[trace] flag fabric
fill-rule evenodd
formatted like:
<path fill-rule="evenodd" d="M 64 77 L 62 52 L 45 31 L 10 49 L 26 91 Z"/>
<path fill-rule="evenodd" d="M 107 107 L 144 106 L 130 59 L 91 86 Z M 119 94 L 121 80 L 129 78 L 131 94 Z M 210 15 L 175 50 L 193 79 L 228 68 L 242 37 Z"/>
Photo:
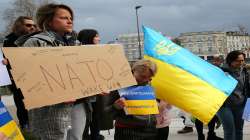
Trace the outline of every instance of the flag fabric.
<path fill-rule="evenodd" d="M 231 93 L 237 85 L 237 81 L 231 76 L 226 74 L 219 68 L 209 63 L 197 56 L 193 54 L 186 49 L 179 46 L 159 33 L 147 27 L 143 27 L 144 35 L 144 58 L 151 60 L 157 64 L 158 70 L 157 75 L 152 79 L 152 84 L 158 97 L 190 113 L 195 117 L 202 121 L 203 123 L 207 124 L 212 118 L 223 104 L 226 99 Z"/>
<path fill-rule="evenodd" d="M 0 132 L 1 132 L 5 135 L 11 140 L 24 140 L 24 139 L 20 131 L 20 130 L 13 119 L 12 119 L 11 115 L 10 115 L 2 102 L 0 100 Z"/>
<path fill-rule="evenodd" d="M 124 98 L 125 98 L 125 105 L 126 103 L 125 110 L 126 114 L 141 115 L 157 114 L 159 113 L 157 104 L 153 88 L 151 86 L 147 85 L 148 86 L 133 86 L 125 88 L 118 90 L 120 96 Z"/>

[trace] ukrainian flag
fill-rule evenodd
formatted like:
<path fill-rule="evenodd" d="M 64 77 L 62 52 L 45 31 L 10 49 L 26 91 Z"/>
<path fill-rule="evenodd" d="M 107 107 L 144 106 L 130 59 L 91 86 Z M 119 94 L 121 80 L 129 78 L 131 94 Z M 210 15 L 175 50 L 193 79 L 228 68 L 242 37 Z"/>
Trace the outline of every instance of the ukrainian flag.
<path fill-rule="evenodd" d="M 0 100 L 0 132 L 1 132 L 7 136 L 10 140 L 24 140 L 24 139 L 19 129 L 14 121 L 3 104 Z"/>
<path fill-rule="evenodd" d="M 156 100 L 154 90 L 151 86 L 148 85 L 144 86 L 133 86 L 125 88 L 118 90 L 120 96 L 124 98 L 125 98 L 125 114 L 140 115 L 159 114 L 158 106 Z"/>
<path fill-rule="evenodd" d="M 158 72 L 152 81 L 152 85 L 154 88 L 158 98 L 165 100 L 169 103 L 174 105 L 190 113 L 197 118 L 206 124 L 210 121 L 222 105 L 226 99 L 231 93 L 237 85 L 237 81 L 229 75 L 225 74 L 221 69 L 209 63 L 185 49 L 177 45 L 170 40 L 166 38 L 159 33 L 147 27 L 143 27 L 144 35 L 144 48 L 145 58 L 150 60 L 156 63 L 158 68 Z"/>

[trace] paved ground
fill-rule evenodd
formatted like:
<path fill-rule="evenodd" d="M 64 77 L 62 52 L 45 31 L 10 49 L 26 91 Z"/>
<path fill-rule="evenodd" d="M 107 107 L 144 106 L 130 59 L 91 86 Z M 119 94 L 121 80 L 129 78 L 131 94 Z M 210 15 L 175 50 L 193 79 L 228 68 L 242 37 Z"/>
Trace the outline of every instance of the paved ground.
<path fill-rule="evenodd" d="M 194 132 L 186 134 L 177 134 L 177 131 L 183 128 L 183 126 L 182 119 L 178 118 L 175 117 L 177 112 L 177 110 L 175 109 L 173 109 L 172 114 L 173 118 L 170 127 L 170 131 L 169 140 L 197 140 L 197 134 L 194 128 Z M 4 97 L 2 98 L 5 105 L 7 106 L 10 111 L 10 112 L 16 121 L 15 109 L 12 97 Z M 244 140 L 249 140 L 250 138 L 250 122 L 245 122 L 244 131 Z M 105 140 L 113 140 L 114 132 L 114 130 L 109 130 L 111 131 L 102 131 L 101 133 L 105 136 Z M 221 126 L 220 128 L 216 130 L 216 132 L 218 136 L 223 137 L 223 131 Z M 206 134 L 207 133 L 207 129 L 205 128 L 204 130 L 204 134 Z"/>
<path fill-rule="evenodd" d="M 197 134 L 195 130 L 194 128 L 194 132 L 185 134 L 177 134 L 177 131 L 183 128 L 183 126 L 182 119 L 176 118 L 174 120 L 173 118 L 170 127 L 170 129 L 169 140 L 197 140 Z M 249 140 L 250 138 L 250 122 L 246 122 L 245 124 L 244 131 L 244 136 L 243 140 Z M 113 140 L 113 138 L 114 130 L 111 130 L 110 133 L 110 135 L 108 131 L 102 131 L 102 134 L 104 134 L 106 139 L 109 140 Z M 223 137 L 223 131 L 221 126 L 220 128 L 216 130 L 216 134 L 221 137 Z M 204 132 L 205 136 L 208 130 L 205 127 Z"/>

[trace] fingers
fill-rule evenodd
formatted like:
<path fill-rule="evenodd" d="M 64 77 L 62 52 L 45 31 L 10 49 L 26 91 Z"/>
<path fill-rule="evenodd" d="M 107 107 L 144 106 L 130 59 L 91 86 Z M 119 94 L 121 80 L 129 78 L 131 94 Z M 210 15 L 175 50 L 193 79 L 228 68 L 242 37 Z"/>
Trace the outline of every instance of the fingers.
<path fill-rule="evenodd" d="M 99 94 L 104 96 L 109 94 L 111 92 L 107 91 L 105 91 L 101 93 Z"/>
<path fill-rule="evenodd" d="M 77 100 L 72 100 L 68 101 L 63 102 L 66 104 L 72 104 Z"/>
<path fill-rule="evenodd" d="M 125 106 L 125 99 L 123 98 L 118 98 L 120 99 L 116 100 L 114 104 L 117 109 L 123 109 Z"/>
<path fill-rule="evenodd" d="M 2 61 L 2 62 L 4 65 L 8 65 L 9 64 L 7 59 L 4 58 Z"/>

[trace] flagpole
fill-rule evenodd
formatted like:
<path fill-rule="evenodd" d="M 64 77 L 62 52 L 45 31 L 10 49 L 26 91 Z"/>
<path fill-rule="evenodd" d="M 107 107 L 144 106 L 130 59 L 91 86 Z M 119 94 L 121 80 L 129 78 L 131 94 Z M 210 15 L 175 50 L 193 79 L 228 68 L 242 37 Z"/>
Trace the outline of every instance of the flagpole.
<path fill-rule="evenodd" d="M 141 43 L 140 38 L 140 32 L 139 27 L 138 14 L 138 9 L 142 7 L 143 6 L 136 6 L 135 8 L 136 12 L 137 26 L 138 39 L 139 51 L 139 59 L 143 58 L 142 57 L 141 50 L 141 44 L 140 41 Z"/>

